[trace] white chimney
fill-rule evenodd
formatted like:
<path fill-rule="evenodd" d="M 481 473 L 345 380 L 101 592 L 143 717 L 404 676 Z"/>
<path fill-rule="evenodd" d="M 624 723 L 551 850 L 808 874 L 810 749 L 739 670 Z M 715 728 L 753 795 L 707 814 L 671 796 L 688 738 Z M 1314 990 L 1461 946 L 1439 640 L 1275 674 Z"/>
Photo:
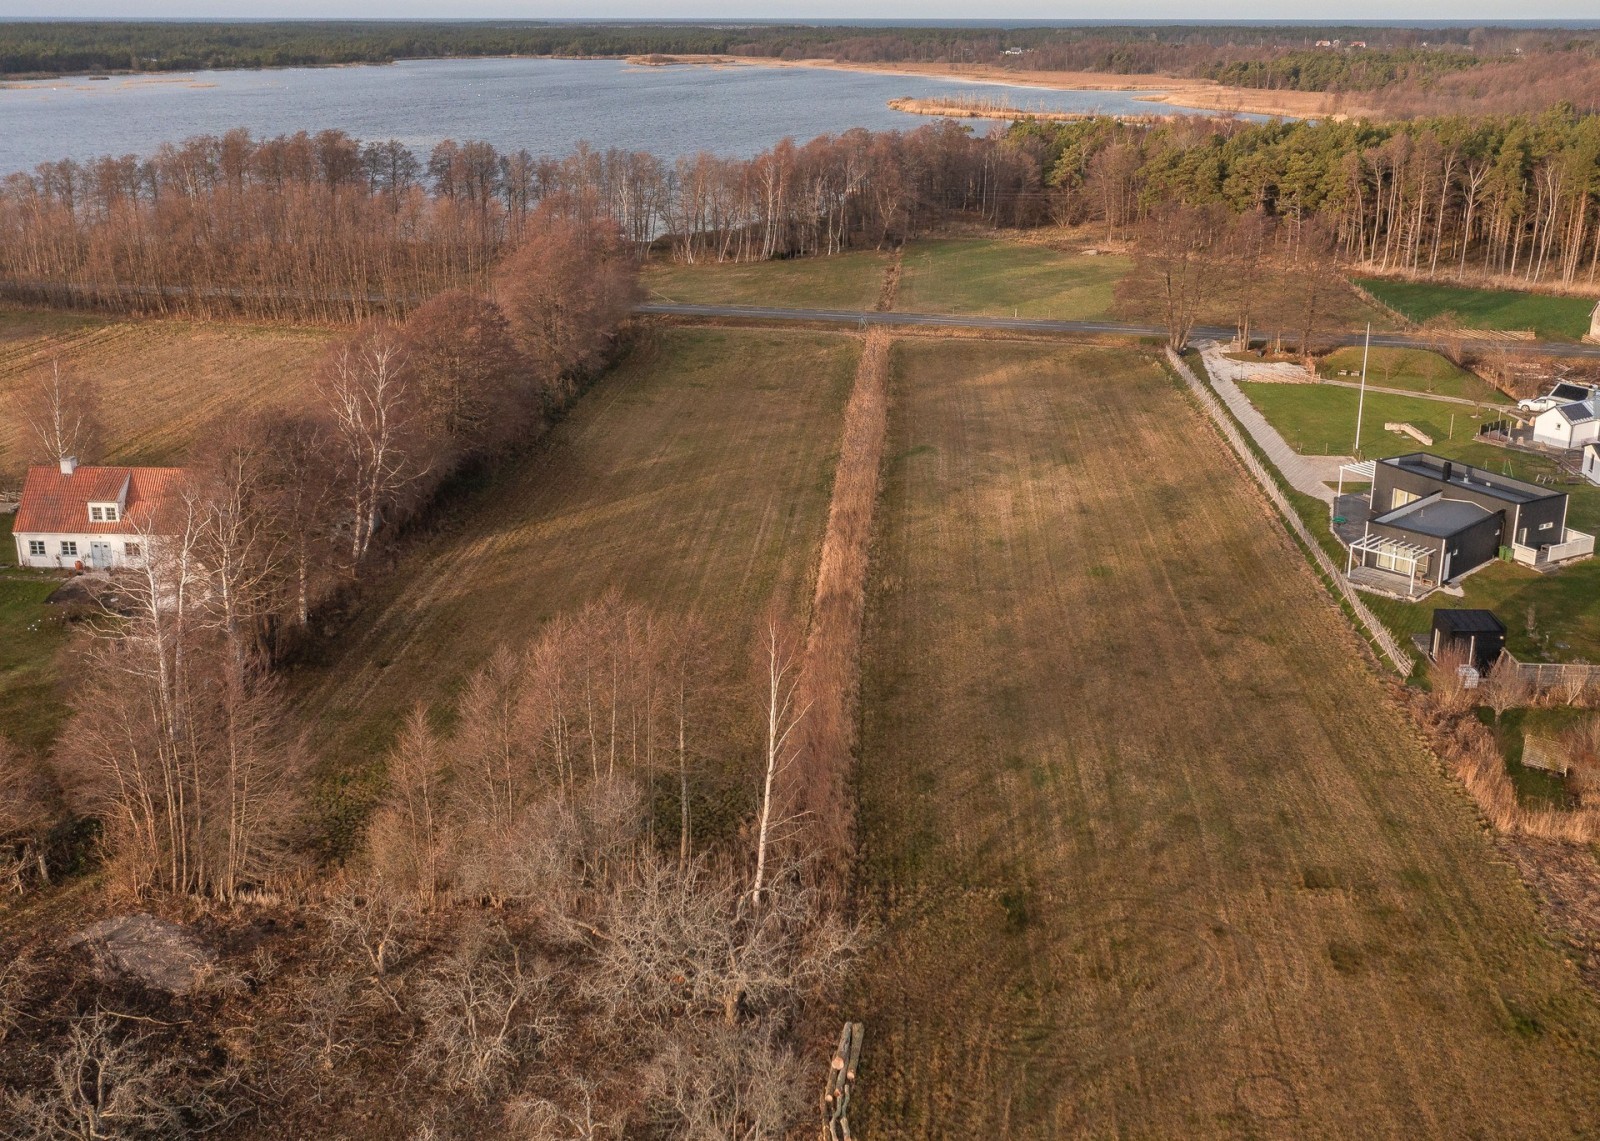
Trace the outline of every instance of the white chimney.
<path fill-rule="evenodd" d="M 67 456 L 60 459 L 60 470 L 63 475 L 70 476 L 74 474 L 78 462 L 75 457 Z"/>

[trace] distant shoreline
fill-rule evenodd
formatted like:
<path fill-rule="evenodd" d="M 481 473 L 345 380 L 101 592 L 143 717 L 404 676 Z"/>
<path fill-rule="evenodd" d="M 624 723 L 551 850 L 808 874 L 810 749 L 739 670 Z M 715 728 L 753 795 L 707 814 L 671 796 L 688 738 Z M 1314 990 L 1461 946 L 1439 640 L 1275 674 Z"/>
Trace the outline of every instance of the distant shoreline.
<path fill-rule="evenodd" d="M 1351 103 L 1339 93 L 1251 89 L 1224 86 L 1213 81 L 1165 75 L 1131 75 L 1093 72 L 1022 71 L 983 65 L 915 62 L 893 63 L 862 63 L 824 59 L 783 60 L 759 57 L 673 55 L 674 56 L 629 56 L 626 61 L 641 66 L 746 66 L 780 68 L 812 68 L 975 82 L 1019 88 L 1148 92 L 1133 98 L 1147 102 L 1199 110 L 1296 118 L 1341 119 L 1373 115 L 1371 110 Z"/>
<path fill-rule="evenodd" d="M 1213 81 L 1167 75 L 1053 71 L 1023 71 L 992 66 L 928 62 L 862 63 L 824 58 L 795 60 L 727 55 L 645 55 L 605 56 L 504 54 L 435 56 L 364 62 L 294 64 L 277 67 L 217 67 L 180 70 L 124 69 L 61 73 L 22 73 L 0 76 L 0 91 L 21 84 L 206 73 L 380 67 L 431 61 L 488 61 L 510 59 L 614 62 L 640 67 L 690 66 L 719 68 L 728 67 L 802 68 L 954 80 L 1025 89 L 1146 92 L 1133 97 L 1141 101 L 1197 110 L 1285 117 L 1341 119 L 1373 115 L 1371 110 L 1350 102 L 1348 96 L 1336 93 L 1227 87 Z"/>

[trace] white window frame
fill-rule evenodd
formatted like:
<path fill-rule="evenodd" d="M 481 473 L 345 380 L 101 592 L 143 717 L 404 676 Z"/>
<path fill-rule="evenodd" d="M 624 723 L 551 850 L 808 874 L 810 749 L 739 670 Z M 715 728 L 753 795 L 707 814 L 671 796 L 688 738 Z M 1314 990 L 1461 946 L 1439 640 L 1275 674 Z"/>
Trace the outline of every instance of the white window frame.
<path fill-rule="evenodd" d="M 60 554 L 64 557 L 78 557 L 78 545 L 76 541 L 68 540 L 62 540 L 60 543 Z"/>
<path fill-rule="evenodd" d="M 30 557 L 47 556 L 47 545 L 45 540 L 32 539 L 28 540 Z"/>
<path fill-rule="evenodd" d="M 90 519 L 91 522 L 105 522 L 103 508 L 98 505 L 91 505 L 89 509 Z"/>
<path fill-rule="evenodd" d="M 142 558 L 142 544 L 138 542 L 129 542 L 124 544 L 124 556 L 128 558 Z"/>

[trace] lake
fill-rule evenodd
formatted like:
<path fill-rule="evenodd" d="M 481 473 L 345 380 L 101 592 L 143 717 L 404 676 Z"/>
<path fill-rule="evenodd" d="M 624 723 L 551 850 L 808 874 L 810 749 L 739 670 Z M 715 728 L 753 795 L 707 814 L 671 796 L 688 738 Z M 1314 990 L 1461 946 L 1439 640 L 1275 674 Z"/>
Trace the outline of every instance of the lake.
<path fill-rule="evenodd" d="M 444 138 L 486 140 L 503 150 L 562 155 L 583 139 L 598 149 L 646 150 L 668 159 L 704 151 L 747 158 L 788 136 L 800 141 L 853 128 L 909 129 L 934 120 L 888 109 L 890 98 L 960 94 L 990 97 L 1021 107 L 1131 114 L 1178 110 L 1138 101 L 1130 91 L 1058 91 L 975 82 L 806 68 L 673 66 L 648 68 L 614 60 L 503 59 L 406 61 L 382 66 L 176 73 L 91 80 L 80 78 L 15 82 L 0 87 L 0 173 L 31 169 L 40 162 L 112 154 L 150 155 L 161 143 L 244 126 L 258 137 L 336 127 L 364 140 L 399 139 L 422 153 Z M 976 120 L 975 129 L 984 131 L 997 124 Z"/>

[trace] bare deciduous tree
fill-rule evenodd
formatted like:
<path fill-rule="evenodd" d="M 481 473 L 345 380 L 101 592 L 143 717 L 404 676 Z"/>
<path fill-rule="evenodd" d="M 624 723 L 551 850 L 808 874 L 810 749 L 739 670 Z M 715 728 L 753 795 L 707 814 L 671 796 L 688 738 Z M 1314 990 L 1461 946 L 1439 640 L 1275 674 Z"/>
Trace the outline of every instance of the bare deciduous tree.
<path fill-rule="evenodd" d="M 1527 703 L 1531 694 L 1531 688 L 1528 681 L 1510 655 L 1502 654 L 1491 667 L 1482 680 L 1479 691 L 1483 704 L 1493 709 L 1497 723 L 1508 709 Z"/>
<path fill-rule="evenodd" d="M 318 389 L 335 437 L 350 533 L 350 558 L 353 571 L 365 560 L 378 527 L 405 506 L 405 495 L 429 472 L 429 459 L 423 455 L 421 412 L 414 383 L 406 365 L 404 347 L 395 329 L 374 323 L 336 345 L 318 375 Z"/>
<path fill-rule="evenodd" d="M 56 361 L 25 378 L 11 396 L 12 411 L 27 431 L 27 458 L 44 463 L 55 463 L 70 457 L 89 463 L 98 461 L 104 441 L 99 388 L 93 380 Z"/>
<path fill-rule="evenodd" d="M 1219 207 L 1197 207 L 1168 203 L 1156 208 L 1139 227 L 1135 249 L 1135 271 L 1126 288 L 1159 297 L 1169 346 L 1180 352 L 1185 346 L 1204 306 L 1222 301 L 1230 282 L 1226 216 Z"/>
<path fill-rule="evenodd" d="M 515 1059 L 528 1057 L 550 1044 L 560 1025 L 548 1012 L 548 999 L 554 979 L 551 970 L 542 962 L 529 962 L 501 930 L 487 930 L 467 940 L 423 979 L 416 1002 L 425 1030 L 417 1049 L 417 1061 L 430 1067 L 448 1087 L 482 1100 L 489 1096 Z"/>
<path fill-rule="evenodd" d="M 599 220 L 588 225 L 543 206 L 531 217 L 521 246 L 503 261 L 496 279 L 496 292 L 522 351 L 553 402 L 563 400 L 582 376 L 602 362 L 638 295 L 638 263 L 615 227 Z"/>
<path fill-rule="evenodd" d="M 185 1133 L 184 1112 L 201 1117 L 215 1108 L 214 1098 L 183 1082 L 180 1059 L 148 1047 L 141 1035 L 122 1036 L 116 1020 L 100 1011 L 72 1020 L 65 1045 L 51 1057 L 49 1083 L 28 1093 L 7 1092 L 4 1106 L 16 1126 L 15 1136 L 46 1141 L 75 1138 L 85 1141 L 172 1137 Z"/>
<path fill-rule="evenodd" d="M 799 693 L 800 660 L 795 638 L 781 617 L 773 610 L 761 623 L 759 656 L 763 677 L 765 744 L 762 785 L 756 831 L 755 869 L 750 895 L 753 905 L 760 907 L 764 899 L 769 848 L 789 819 L 785 814 L 790 798 L 779 804 L 774 797 L 783 791 L 780 783 L 797 756 L 799 742 L 798 731 L 809 708 Z"/>

